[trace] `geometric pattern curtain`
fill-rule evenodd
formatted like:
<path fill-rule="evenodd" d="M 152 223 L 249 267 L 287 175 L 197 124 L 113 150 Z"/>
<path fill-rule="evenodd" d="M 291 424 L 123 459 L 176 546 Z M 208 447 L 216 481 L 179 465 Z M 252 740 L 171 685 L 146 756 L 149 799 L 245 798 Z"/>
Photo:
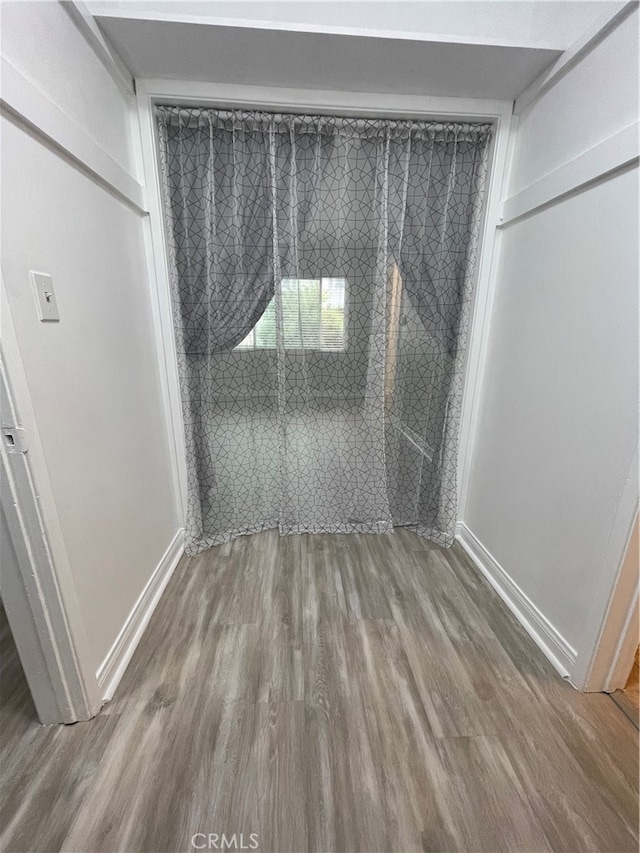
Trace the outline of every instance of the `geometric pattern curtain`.
<path fill-rule="evenodd" d="M 464 359 L 491 125 L 359 119 L 159 106 L 157 115 L 176 338 L 186 439 L 188 482 L 187 552 L 191 554 L 241 535 L 277 526 L 281 533 L 322 532 L 387 532 L 402 524 L 446 547 L 453 542 L 457 505 L 456 462 Z"/>

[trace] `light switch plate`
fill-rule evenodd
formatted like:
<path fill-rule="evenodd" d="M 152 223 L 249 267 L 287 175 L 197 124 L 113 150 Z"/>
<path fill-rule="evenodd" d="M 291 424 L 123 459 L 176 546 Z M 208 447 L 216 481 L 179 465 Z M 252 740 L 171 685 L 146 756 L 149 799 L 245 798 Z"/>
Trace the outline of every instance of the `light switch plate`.
<path fill-rule="evenodd" d="M 33 271 L 29 271 L 33 287 L 39 314 L 41 322 L 55 322 L 59 321 L 59 315 L 52 279 L 50 275 Z"/>

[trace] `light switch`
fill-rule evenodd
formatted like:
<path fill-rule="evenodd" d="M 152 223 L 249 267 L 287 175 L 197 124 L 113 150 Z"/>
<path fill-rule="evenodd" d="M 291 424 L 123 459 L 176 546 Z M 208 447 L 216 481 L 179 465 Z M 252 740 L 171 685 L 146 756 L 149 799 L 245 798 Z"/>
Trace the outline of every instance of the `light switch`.
<path fill-rule="evenodd" d="M 57 304 L 51 276 L 47 274 L 33 271 L 29 271 L 34 291 L 39 312 L 40 320 L 44 322 L 48 321 L 53 322 L 59 321 L 59 317 Z"/>

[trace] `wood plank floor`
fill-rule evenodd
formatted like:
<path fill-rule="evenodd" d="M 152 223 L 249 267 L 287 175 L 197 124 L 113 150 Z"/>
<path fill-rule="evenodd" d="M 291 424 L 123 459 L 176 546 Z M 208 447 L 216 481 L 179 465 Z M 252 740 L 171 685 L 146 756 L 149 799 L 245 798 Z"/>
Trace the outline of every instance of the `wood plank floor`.
<path fill-rule="evenodd" d="M 581 695 L 560 679 L 457 546 L 446 552 L 402 529 L 385 536 L 280 536 L 274 531 L 243 538 L 181 562 L 155 613 L 115 697 L 95 720 L 68 727 L 40 728 L 25 709 L 24 688 L 18 684 L 2 705 L 2 851 L 150 851 L 191 851 L 195 832 L 221 836 L 268 851 L 637 851 L 638 847 L 638 732 L 606 694 Z"/>

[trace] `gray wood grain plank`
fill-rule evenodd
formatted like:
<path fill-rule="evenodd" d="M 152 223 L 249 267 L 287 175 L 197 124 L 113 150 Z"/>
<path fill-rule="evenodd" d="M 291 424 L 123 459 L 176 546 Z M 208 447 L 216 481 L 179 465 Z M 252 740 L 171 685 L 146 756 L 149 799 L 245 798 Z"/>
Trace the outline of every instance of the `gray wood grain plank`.
<path fill-rule="evenodd" d="M 243 538 L 181 561 L 156 610 L 116 694 L 96 720 L 70 728 L 44 729 L 29 715 L 26 695 L 12 664 L 9 690 L 0 699 L 4 787 L 1 798 L 8 849 L 168 853 L 189 850 L 194 832 L 247 839 L 255 831 L 261 851 L 560 851 L 637 849 L 638 732 L 607 696 L 579 694 L 562 680 L 458 547 L 445 551 L 405 530 L 382 536 L 279 536 L 275 530 Z"/>
<path fill-rule="evenodd" d="M 497 737 L 461 737 L 436 740 L 438 752 L 446 773 L 447 784 L 440 787 L 438 791 L 443 816 L 430 823 L 423 831 L 423 850 L 434 851 L 507 851 L 546 851 L 552 848 Z"/>
<path fill-rule="evenodd" d="M 20 769 L 13 772 L 11 780 L 5 778 L 0 799 L 0 824 L 3 828 L 0 838 L 0 848 L 7 853 L 15 851 L 61 851 L 74 814 L 82 808 L 88 792 L 100 769 L 100 762 L 116 731 L 118 718 L 114 716 L 103 716 L 91 721 L 68 726 L 41 728 L 43 736 L 32 741 L 23 754 Z"/>
<path fill-rule="evenodd" d="M 270 702 L 298 701 L 304 698 L 303 636 L 303 602 L 302 537 L 297 535 L 285 537 L 281 544 L 273 531 L 274 535 L 271 551 L 262 565 L 263 577 L 262 605 L 258 616 L 259 626 L 261 663 L 260 684 L 258 702 Z"/>
<path fill-rule="evenodd" d="M 409 664 L 401 644 L 396 625 L 383 620 L 362 620 L 349 627 L 349 653 L 353 663 L 353 671 L 361 673 L 358 682 L 364 722 L 370 740 L 377 776 L 384 827 L 384 849 L 402 851 L 421 850 L 421 829 L 428 814 L 439 813 L 435 792 L 440 766 L 430 732 L 430 726 Z"/>
<path fill-rule="evenodd" d="M 33 739 L 38 737 L 40 728 L 35 708 L 8 622 L 5 610 L 0 600 L 0 767 L 7 776 L 13 773 L 15 764 L 21 752 Z"/>
<path fill-rule="evenodd" d="M 377 556 L 376 541 L 380 537 L 364 534 L 336 537 L 336 547 L 333 552 L 333 558 L 340 573 L 343 588 L 350 615 L 357 619 L 391 619 L 392 617 L 386 593 L 386 585 L 382 575 L 378 568 L 379 562 Z"/>
<path fill-rule="evenodd" d="M 634 809 L 612 808 L 606 801 L 598 781 L 585 774 L 556 733 L 548 730 L 534 735 L 526 733 L 500 739 L 541 826 L 555 851 L 637 851 L 638 845 L 635 828 L 628 823 Z"/>
<path fill-rule="evenodd" d="M 322 551 L 313 550 L 308 554 L 304 604 L 304 647 L 306 720 L 305 747 L 307 823 L 310 851 L 385 850 L 387 845 L 373 743 L 363 722 L 364 711 L 356 661 L 349 653 L 349 620 L 340 576 L 332 559 L 333 543 L 326 543 Z"/>

